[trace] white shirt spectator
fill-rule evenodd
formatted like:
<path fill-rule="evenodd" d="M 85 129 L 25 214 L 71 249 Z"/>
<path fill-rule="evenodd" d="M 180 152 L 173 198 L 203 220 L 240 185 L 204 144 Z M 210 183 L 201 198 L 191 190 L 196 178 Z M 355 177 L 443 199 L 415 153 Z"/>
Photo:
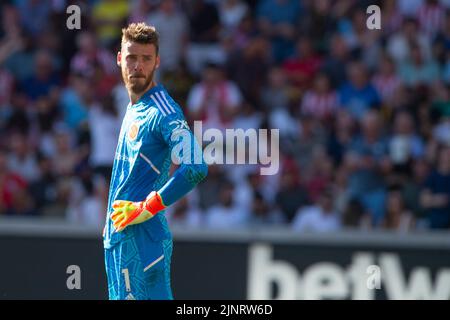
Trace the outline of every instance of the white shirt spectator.
<path fill-rule="evenodd" d="M 387 46 L 387 51 L 392 58 L 398 63 L 402 63 L 410 58 L 410 54 L 411 48 L 409 43 L 406 37 L 402 33 L 398 33 L 391 36 L 388 41 Z M 422 33 L 418 33 L 416 37 L 417 43 L 421 49 L 422 55 L 425 60 L 429 60 L 432 56 L 431 51 L 431 45 L 429 37 Z"/>
<path fill-rule="evenodd" d="M 220 205 L 216 205 L 209 209 L 206 214 L 206 226 L 210 228 L 217 229 L 231 229 L 243 227 L 247 226 L 248 215 L 246 212 L 240 209 L 236 206 L 227 207 Z"/>
<path fill-rule="evenodd" d="M 123 119 L 125 115 L 127 107 L 127 106 L 130 102 L 130 98 L 127 91 L 125 87 L 122 83 L 120 83 L 116 85 L 112 91 L 113 96 L 114 100 L 114 103 L 118 116 L 119 119 Z"/>
<path fill-rule="evenodd" d="M 434 139 L 435 139 L 441 143 L 450 146 L 450 118 L 445 119 L 447 120 L 442 120 L 439 124 L 434 127 L 433 131 L 433 135 Z"/>
<path fill-rule="evenodd" d="M 174 213 L 173 207 L 168 207 L 166 214 L 167 220 L 170 226 L 184 227 L 193 228 L 198 228 L 202 226 L 203 222 L 203 217 L 202 213 L 199 209 L 195 208 L 189 209 L 181 216 L 175 216 Z"/>
<path fill-rule="evenodd" d="M 220 117 L 220 105 L 223 104 L 227 106 L 227 108 L 237 108 L 242 102 L 242 96 L 240 91 L 236 84 L 230 81 L 223 81 L 222 84 L 217 86 L 213 89 L 209 89 L 202 83 L 196 84 L 191 90 L 188 97 L 187 105 L 190 112 L 196 112 L 200 111 L 203 105 L 206 104 L 205 106 L 203 124 L 203 130 L 210 128 L 224 129 L 230 126 L 226 123 L 224 123 Z"/>
<path fill-rule="evenodd" d="M 167 14 L 160 10 L 148 16 L 147 20 L 150 25 L 154 25 L 158 31 L 160 38 L 159 46 L 160 50 L 161 62 L 160 68 L 163 70 L 173 70 L 177 68 L 182 57 L 183 51 L 183 43 L 186 38 L 189 31 L 189 25 L 186 17 L 182 12 L 176 11 L 171 14 Z"/>
<path fill-rule="evenodd" d="M 66 212 L 66 219 L 72 223 L 100 228 L 104 225 L 106 210 L 105 203 L 103 202 L 99 192 L 99 188 L 98 181 L 94 183 L 94 189 L 97 189 L 91 194 L 87 194 L 79 180 L 73 179 L 71 182 L 70 196 L 69 205 Z"/>
<path fill-rule="evenodd" d="M 204 223 L 204 213 L 199 209 L 198 204 L 199 197 L 198 190 L 194 188 L 194 190 L 178 201 L 174 204 L 168 207 L 165 214 L 167 218 L 168 223 L 172 226 L 193 228 L 197 228 L 201 227 Z M 181 215 L 179 211 L 177 215 L 177 210 L 181 210 Z"/>
<path fill-rule="evenodd" d="M 105 209 L 102 202 L 98 197 L 94 196 L 89 196 L 84 198 L 78 206 L 74 207 L 68 209 L 68 220 L 75 223 L 90 226 L 96 227 L 100 227 L 103 225 L 105 217 L 103 213 Z"/>
<path fill-rule="evenodd" d="M 401 14 L 407 16 L 416 16 L 420 7 L 421 7 L 424 2 L 424 0 L 395 0 L 398 1 L 397 6 Z"/>
<path fill-rule="evenodd" d="M 8 166 L 11 172 L 13 172 L 25 178 L 28 182 L 32 182 L 36 180 L 40 177 L 40 173 L 38 164 L 35 157 L 31 154 L 27 154 L 24 158 L 20 158 L 12 153 L 8 160 Z"/>
<path fill-rule="evenodd" d="M 423 155 L 424 151 L 424 146 L 422 141 L 419 136 L 413 134 L 407 135 L 396 134 L 390 139 L 389 144 L 389 154 L 391 159 L 394 164 L 402 164 L 406 163 L 409 159 L 411 157 L 415 159 L 419 158 Z"/>
<path fill-rule="evenodd" d="M 91 134 L 91 148 L 90 161 L 93 166 L 110 166 L 113 164 L 120 128 L 120 122 L 115 116 L 110 113 L 102 111 L 100 105 L 95 105 L 90 108 L 89 113 L 89 126 Z"/>
<path fill-rule="evenodd" d="M 235 29 L 246 14 L 248 10 L 248 7 L 245 2 L 238 0 L 224 0 L 226 1 L 221 1 L 219 7 L 218 6 L 221 23 L 225 28 L 230 29 Z"/>
<path fill-rule="evenodd" d="M 297 231 L 303 231 L 326 232 L 335 231 L 340 228 L 340 220 L 338 214 L 335 212 L 331 212 L 327 213 L 323 212 L 322 208 L 318 206 L 310 206 L 301 209 L 298 211 L 292 223 L 293 229 Z"/>

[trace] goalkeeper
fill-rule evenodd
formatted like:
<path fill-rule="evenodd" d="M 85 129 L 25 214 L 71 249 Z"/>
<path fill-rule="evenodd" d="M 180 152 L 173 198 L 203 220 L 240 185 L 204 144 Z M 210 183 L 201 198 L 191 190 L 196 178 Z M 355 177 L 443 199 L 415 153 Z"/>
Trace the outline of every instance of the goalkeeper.
<path fill-rule="evenodd" d="M 202 157 L 201 150 L 187 124 L 180 108 L 169 95 L 163 86 L 155 83 L 153 76 L 160 63 L 158 51 L 158 35 L 154 27 L 141 23 L 133 24 L 122 30 L 121 48 L 117 55 L 117 63 L 121 69 L 123 79 L 130 98 L 123 121 L 115 156 L 110 187 L 106 223 L 103 234 L 109 299 L 173 299 L 170 284 L 170 266 L 172 250 L 172 238 L 163 210 L 181 198 L 194 188 L 207 174 L 207 167 Z M 173 159 L 180 165 L 169 179 L 169 170 Z"/>

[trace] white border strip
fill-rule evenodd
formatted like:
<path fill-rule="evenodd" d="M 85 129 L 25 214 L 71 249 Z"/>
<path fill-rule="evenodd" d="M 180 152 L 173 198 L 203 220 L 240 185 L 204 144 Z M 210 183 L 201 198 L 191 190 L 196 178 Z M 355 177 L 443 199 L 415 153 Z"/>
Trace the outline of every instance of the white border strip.
<path fill-rule="evenodd" d="M 156 173 L 160 174 L 160 172 L 154 165 L 150 160 L 149 158 L 148 158 L 141 152 L 139 155 L 149 164 Z"/>
<path fill-rule="evenodd" d="M 157 106 L 159 110 L 160 110 L 163 115 L 164 116 L 168 115 L 166 113 L 157 100 L 154 95 L 151 95 L 151 98 Z"/>
<path fill-rule="evenodd" d="M 168 107 L 169 105 L 169 107 L 173 113 L 175 113 L 175 109 L 173 107 L 168 101 L 166 97 L 164 92 L 162 91 L 160 92 L 162 99 L 160 97 L 160 100 L 164 100 L 167 105 Z M 159 98 L 159 93 L 157 93 L 156 94 Z"/>
<path fill-rule="evenodd" d="M 160 261 L 164 258 L 164 254 L 162 255 L 154 261 L 148 265 L 148 266 L 144 268 L 144 272 L 145 272 L 149 269 L 154 265 Z"/>

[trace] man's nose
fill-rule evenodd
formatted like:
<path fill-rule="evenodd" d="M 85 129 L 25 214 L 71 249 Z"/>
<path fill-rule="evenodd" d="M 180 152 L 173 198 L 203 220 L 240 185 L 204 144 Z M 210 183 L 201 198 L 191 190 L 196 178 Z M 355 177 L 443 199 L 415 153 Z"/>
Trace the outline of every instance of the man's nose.
<path fill-rule="evenodd" d="M 143 69 L 143 65 L 142 61 L 138 60 L 137 60 L 134 65 L 134 70 L 137 71 L 142 71 Z"/>

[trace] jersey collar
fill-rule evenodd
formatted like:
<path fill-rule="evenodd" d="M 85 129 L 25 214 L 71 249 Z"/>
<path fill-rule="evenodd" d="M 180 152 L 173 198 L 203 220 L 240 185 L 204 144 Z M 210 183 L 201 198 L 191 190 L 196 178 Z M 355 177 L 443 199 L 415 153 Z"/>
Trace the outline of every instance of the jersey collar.
<path fill-rule="evenodd" d="M 156 85 L 145 92 L 135 104 L 131 104 L 131 102 L 129 103 L 129 107 L 132 108 L 134 106 L 136 106 L 150 99 L 151 95 L 157 92 L 159 92 L 163 90 L 165 88 L 160 84 L 158 84 Z"/>

